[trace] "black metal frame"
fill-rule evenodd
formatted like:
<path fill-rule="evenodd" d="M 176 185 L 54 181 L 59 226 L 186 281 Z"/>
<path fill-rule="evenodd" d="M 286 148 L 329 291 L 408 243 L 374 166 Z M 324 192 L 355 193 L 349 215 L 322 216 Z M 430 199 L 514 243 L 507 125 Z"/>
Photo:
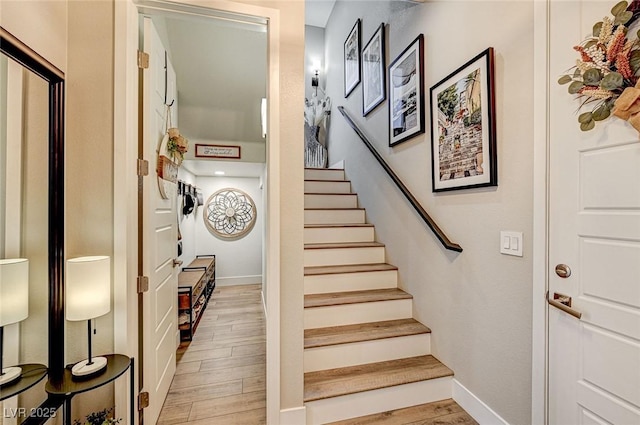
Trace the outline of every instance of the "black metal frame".
<path fill-rule="evenodd" d="M 64 287 L 63 283 L 64 269 L 64 95 L 65 87 L 64 73 L 5 29 L 0 26 L 0 51 L 46 81 L 49 87 L 49 182 L 48 201 L 49 205 L 48 224 L 48 247 L 49 287 L 48 305 L 49 333 L 48 359 L 49 379 L 54 381 L 62 379 L 64 368 Z M 60 400 L 50 400 L 44 403 L 49 407 L 59 406 Z"/>
<path fill-rule="evenodd" d="M 496 138 L 495 84 L 494 79 L 494 49 L 489 47 L 461 66 L 430 88 L 430 96 L 432 167 L 432 192 L 441 192 L 493 186 L 498 186 L 498 168 Z M 480 69 L 484 65 L 486 72 L 482 77 L 481 86 L 482 96 L 486 96 L 488 109 L 482 108 L 482 126 L 487 128 L 487 140 L 482 140 L 488 149 L 487 157 L 490 162 L 484 166 L 489 167 L 486 181 L 478 183 L 465 182 L 469 177 L 462 177 L 458 185 L 446 187 L 436 187 L 436 183 L 439 179 L 439 171 L 436 166 L 436 158 L 439 154 L 438 128 L 437 115 L 438 107 L 435 93 L 437 89 L 458 83 L 452 79 L 474 64 Z"/>
<path fill-rule="evenodd" d="M 343 106 L 339 106 L 338 109 L 347 121 L 349 125 L 357 134 L 375 158 L 406 198 L 427 225 L 446 249 L 458 252 L 462 252 L 462 247 L 458 244 L 451 241 L 449 239 L 412 194 L 382 157 L 377 151 L 372 144 L 357 125 L 348 114 Z"/>

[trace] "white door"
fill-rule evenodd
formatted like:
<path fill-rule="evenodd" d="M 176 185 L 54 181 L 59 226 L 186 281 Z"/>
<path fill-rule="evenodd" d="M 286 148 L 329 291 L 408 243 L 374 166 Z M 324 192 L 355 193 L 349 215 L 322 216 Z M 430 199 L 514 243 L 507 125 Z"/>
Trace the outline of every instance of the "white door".
<path fill-rule="evenodd" d="M 550 132 L 549 299 L 557 293 L 571 297 L 572 310 L 564 311 L 549 304 L 548 316 L 549 348 L 548 391 L 549 423 L 555 425 L 599 424 L 640 425 L 640 150 L 639 135 L 629 124 L 616 118 L 597 123 L 595 129 L 585 132 L 580 131 L 576 111 L 580 102 L 567 93 L 567 87 L 554 83 L 559 76 L 575 65 L 578 54 L 572 49 L 591 33 L 593 25 L 607 15 L 616 2 L 584 0 L 580 2 L 552 1 L 550 5 Z M 571 315 L 571 311 L 581 313 L 581 319 Z M 562 278 L 563 270 L 571 275 Z"/>
<path fill-rule="evenodd" d="M 177 274 L 173 261 L 177 254 L 177 188 L 175 183 L 159 182 L 156 174 L 157 150 L 164 135 L 167 109 L 165 105 L 165 75 L 166 57 L 164 48 L 150 18 L 144 18 L 144 32 L 143 36 L 144 52 L 149 53 L 149 67 L 143 71 L 143 156 L 149 163 L 149 175 L 144 178 L 143 201 L 143 272 L 149 279 L 149 290 L 143 295 L 143 391 L 148 391 L 150 400 L 149 406 L 144 412 L 144 421 L 146 425 L 152 425 L 156 423 L 165 398 L 176 369 L 177 301 Z M 163 183 L 165 193 L 168 199 L 162 199 L 158 184 Z M 172 121 L 176 125 L 175 116 Z"/>

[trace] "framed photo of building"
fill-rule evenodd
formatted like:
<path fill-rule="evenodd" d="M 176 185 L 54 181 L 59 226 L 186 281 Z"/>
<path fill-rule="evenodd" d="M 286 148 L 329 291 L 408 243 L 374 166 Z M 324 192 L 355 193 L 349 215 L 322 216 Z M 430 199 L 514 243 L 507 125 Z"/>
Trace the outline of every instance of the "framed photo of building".
<path fill-rule="evenodd" d="M 360 34 L 361 30 L 361 20 L 358 18 L 344 43 L 344 74 L 345 96 L 346 98 L 359 83 L 361 78 L 361 66 L 360 62 L 361 44 L 361 38 Z"/>
<path fill-rule="evenodd" d="M 385 50 L 385 25 L 383 22 L 378 28 L 362 50 L 362 76 L 363 84 L 362 88 L 363 102 L 363 116 L 367 116 L 371 111 L 386 99 L 386 80 L 385 75 L 386 71 Z"/>
<path fill-rule="evenodd" d="M 432 87 L 430 91 L 432 162 L 433 175 L 431 189 L 435 192 L 486 186 L 497 186 L 497 169 L 495 123 L 494 69 L 493 48 L 488 48 Z"/>
<path fill-rule="evenodd" d="M 424 105 L 424 36 L 420 34 L 390 65 L 388 70 L 389 88 L 389 146 L 393 146 L 405 141 L 417 135 L 425 132 Z"/>

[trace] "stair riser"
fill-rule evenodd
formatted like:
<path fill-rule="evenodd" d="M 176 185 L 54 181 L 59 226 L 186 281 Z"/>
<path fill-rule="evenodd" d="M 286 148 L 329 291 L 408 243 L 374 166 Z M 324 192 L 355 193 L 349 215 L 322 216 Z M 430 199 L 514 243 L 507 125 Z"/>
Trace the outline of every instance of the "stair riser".
<path fill-rule="evenodd" d="M 344 180 L 345 178 L 344 170 L 332 169 L 322 169 L 314 170 L 306 169 L 304 172 L 304 180 Z"/>
<path fill-rule="evenodd" d="M 304 372 L 309 372 L 328 369 L 352 366 L 369 363 L 405 358 L 430 354 L 430 333 L 398 337 L 344 344 L 304 349 Z"/>
<path fill-rule="evenodd" d="M 397 288 L 398 276 L 397 270 L 390 270 L 386 271 L 365 272 L 304 276 L 304 294 L 310 294 L 331 293 L 335 292 L 352 291 L 375 289 Z"/>
<path fill-rule="evenodd" d="M 374 247 L 350 248 L 336 248 L 304 249 L 304 267 L 313 266 L 345 265 L 356 264 L 369 264 L 384 263 L 385 259 L 385 250 L 384 246 L 378 246 Z"/>
<path fill-rule="evenodd" d="M 432 380 L 424 381 L 343 396 L 309 402 L 305 403 L 307 418 L 306 425 L 318 425 L 402 408 L 452 398 L 452 377 L 445 377 Z"/>
<path fill-rule="evenodd" d="M 373 227 L 328 227 L 324 228 L 304 228 L 304 243 L 320 243 L 365 242 L 373 242 L 375 237 L 375 232 Z"/>
<path fill-rule="evenodd" d="M 412 299 L 395 300 L 363 303 L 307 308 L 304 309 L 304 329 L 308 329 L 364 323 L 410 318 L 412 317 Z"/>
<path fill-rule="evenodd" d="M 304 193 L 351 193 L 351 185 L 349 181 L 304 181 Z"/>
<path fill-rule="evenodd" d="M 365 223 L 365 210 L 336 210 L 304 210 L 304 224 L 352 224 L 350 223 L 360 224 Z"/>
<path fill-rule="evenodd" d="M 304 204 L 305 208 L 357 208 L 357 194 L 304 194 Z"/>

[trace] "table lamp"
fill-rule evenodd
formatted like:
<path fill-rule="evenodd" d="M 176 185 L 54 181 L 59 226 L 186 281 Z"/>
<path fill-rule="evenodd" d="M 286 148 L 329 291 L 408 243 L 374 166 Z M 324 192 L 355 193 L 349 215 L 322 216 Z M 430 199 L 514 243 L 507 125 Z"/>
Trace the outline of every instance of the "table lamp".
<path fill-rule="evenodd" d="M 91 328 L 91 320 L 110 312 L 111 290 L 111 275 L 110 256 L 91 256 L 75 258 L 67 260 L 65 296 L 65 305 L 66 319 L 70 321 L 78 321 L 87 320 L 88 326 L 88 358 L 75 364 L 72 368 L 72 376 L 81 377 L 96 374 L 106 368 L 107 362 L 106 357 L 92 357 Z"/>
<path fill-rule="evenodd" d="M 3 344 L 3 326 L 16 323 L 28 318 L 29 294 L 28 284 L 29 282 L 29 264 L 27 259 L 0 259 L 0 385 L 6 385 L 20 378 L 23 370 L 19 367 L 2 368 Z"/>

